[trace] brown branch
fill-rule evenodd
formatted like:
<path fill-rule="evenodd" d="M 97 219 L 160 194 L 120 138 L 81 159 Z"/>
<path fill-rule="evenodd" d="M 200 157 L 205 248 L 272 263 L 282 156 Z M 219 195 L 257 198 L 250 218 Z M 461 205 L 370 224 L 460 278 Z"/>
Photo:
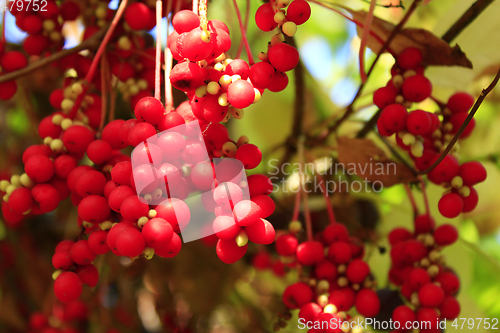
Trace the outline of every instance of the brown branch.
<path fill-rule="evenodd" d="M 449 43 L 455 39 L 461 32 L 481 14 L 494 0 L 478 0 L 473 4 L 472 4 L 466 12 L 454 23 L 442 37 L 445 42 Z"/>
<path fill-rule="evenodd" d="M 303 123 L 305 112 L 305 89 L 304 68 L 302 62 L 300 61 L 294 70 L 295 92 L 294 115 L 291 133 L 285 144 L 286 150 L 280 162 L 280 172 L 283 164 L 287 163 L 297 151 L 298 138 L 303 134 Z M 296 44 L 293 38 L 288 39 L 290 45 L 296 47 Z"/>
<path fill-rule="evenodd" d="M 401 31 L 406 23 L 413 13 L 418 6 L 421 0 L 415 0 L 410 7 L 403 18 L 393 30 L 387 41 L 383 44 L 381 49 L 371 66 L 367 74 L 367 79 L 368 79 L 378 61 L 380 57 L 387 49 L 390 44 L 394 39 Z M 354 110 L 353 106 L 356 101 L 360 96 L 366 84 L 362 82 L 353 100 L 347 108 L 343 116 L 334 124 L 327 129 L 329 133 L 334 131 L 351 115 Z"/>
<path fill-rule="evenodd" d="M 54 62 L 66 57 L 70 55 L 90 48 L 97 44 L 104 35 L 108 28 L 107 26 L 102 29 L 93 35 L 89 38 L 85 40 L 75 47 L 70 49 L 65 49 L 51 55 L 43 58 L 19 70 L 5 74 L 0 76 L 0 83 L 2 83 L 13 80 L 17 78 L 28 74 L 40 68 L 48 65 Z"/>
<path fill-rule="evenodd" d="M 445 157 L 449 153 L 464 131 L 474 116 L 480 106 L 486 97 L 493 89 L 496 85 L 500 79 L 500 67 L 494 79 L 486 89 L 483 89 L 480 95 L 477 99 L 474 105 L 469 114 L 453 138 L 435 162 L 428 168 L 419 172 L 420 175 L 426 174 L 433 170 Z"/>
<path fill-rule="evenodd" d="M 382 109 L 379 109 L 372 117 L 369 121 L 367 121 L 363 127 L 358 133 L 356 136 L 356 138 L 364 138 L 374 127 L 377 123 L 378 119 L 380 116 L 382 112 Z"/>

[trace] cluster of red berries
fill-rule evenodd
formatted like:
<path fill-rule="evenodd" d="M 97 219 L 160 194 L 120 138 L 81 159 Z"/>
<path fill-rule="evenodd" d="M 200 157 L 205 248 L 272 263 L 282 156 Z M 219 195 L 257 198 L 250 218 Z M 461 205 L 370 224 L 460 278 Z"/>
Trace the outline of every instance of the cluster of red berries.
<path fill-rule="evenodd" d="M 354 307 L 360 315 L 367 317 L 373 317 L 377 315 L 380 309 L 380 301 L 375 289 L 376 283 L 370 273 L 370 266 L 363 260 L 364 250 L 364 245 L 358 238 L 350 237 L 347 229 L 343 224 L 337 223 L 331 224 L 318 236 L 318 240 L 312 240 L 299 243 L 297 235 L 301 228 L 300 222 L 295 221 L 290 224 L 289 232 L 278 237 L 275 244 L 277 253 L 288 263 L 295 262 L 305 268 L 303 281 L 295 283 L 287 287 L 283 294 L 283 301 L 288 309 L 300 309 L 299 317 L 306 322 L 326 321 L 337 320 L 339 327 L 339 333 L 342 322 L 353 319 L 348 312 Z"/>
<path fill-rule="evenodd" d="M 385 87 L 380 88 L 374 93 L 373 101 L 382 111 L 377 123 L 378 130 L 381 135 L 388 136 L 395 134 L 397 144 L 408 152 L 418 170 L 424 170 L 428 168 L 435 162 L 464 122 L 474 102 L 473 97 L 466 93 L 460 92 L 451 96 L 446 105 L 439 103 L 441 110 L 434 113 L 418 109 L 408 112 L 413 103 L 420 103 L 431 96 L 432 86 L 430 82 L 423 74 L 424 69 L 421 65 L 422 61 L 422 53 L 416 48 L 407 48 L 397 58 L 396 63 L 391 72 L 392 78 Z M 486 179 L 486 171 L 480 162 L 468 162 L 460 165 L 458 161 L 458 144 L 456 144 L 448 155 L 433 169 L 427 175 L 430 181 L 447 189 L 438 204 L 439 210 L 443 216 L 450 218 L 457 217 L 462 212 L 466 213 L 474 210 L 478 202 L 478 195 L 473 186 Z M 475 125 L 473 118 L 459 139 L 464 139 L 470 135 Z"/>
<path fill-rule="evenodd" d="M 55 305 L 52 309 L 52 313 L 50 317 L 40 312 L 35 312 L 30 315 L 29 322 L 30 333 L 76 333 L 80 332 L 76 328 L 78 324 L 88 320 L 89 310 L 86 304 L 80 300 L 76 300 L 68 303 Z"/>
<path fill-rule="evenodd" d="M 400 332 L 409 331 L 414 321 L 427 321 L 432 324 L 428 332 L 441 332 L 437 325 L 439 320 L 456 319 L 460 312 L 460 306 L 455 297 L 460 287 L 459 279 L 452 270 L 445 265 L 445 259 L 441 253 L 442 248 L 452 244 L 458 239 L 458 232 L 454 226 L 447 224 L 436 227 L 432 216 L 425 214 L 417 217 L 414 222 L 414 233 L 405 228 L 395 228 L 389 235 L 389 241 L 392 247 L 391 252 L 392 266 L 389 272 L 389 278 L 392 283 L 400 288 L 401 295 L 410 305 L 401 305 L 394 310 L 392 316 L 394 322 L 399 322 Z"/>
<path fill-rule="evenodd" d="M 11 6 L 10 10 L 11 14 L 15 16 L 17 26 L 28 34 L 23 43 L 23 49 L 30 55 L 40 56 L 46 51 L 52 51 L 60 49 L 64 44 L 64 38 L 62 34 L 62 27 L 65 22 L 76 20 L 80 14 L 80 8 L 77 2 L 69 0 L 64 1 L 59 4 L 50 0 L 43 3 L 43 8 L 40 7 L 36 8 L 37 4 L 33 3 L 33 6 L 25 6 L 21 9 L 17 6 Z"/>
<path fill-rule="evenodd" d="M 193 112 L 200 121 L 219 122 L 229 119 L 230 115 L 240 120 L 243 116 L 243 110 L 233 110 L 229 113 L 229 106 L 239 109 L 243 109 L 259 101 L 265 89 L 275 92 L 283 90 L 288 85 L 288 79 L 285 73 L 296 67 L 299 60 L 299 52 L 293 47 L 283 42 L 284 38 L 282 33 L 278 34 L 270 43 L 268 52 L 260 54 L 261 62 L 249 65 L 245 60 L 227 58 L 226 53 L 231 45 L 231 40 L 227 26 L 222 21 L 212 20 L 206 22 L 191 11 L 185 10 L 177 13 L 173 18 L 172 23 L 175 30 L 168 37 L 167 43 L 172 55 L 179 63 L 173 67 L 170 77 L 172 85 L 178 89 L 187 93 Z M 290 4 L 289 9 L 290 14 L 288 20 L 284 16 L 283 12 L 277 9 L 276 5 L 267 4 L 260 7 L 256 14 L 256 24 L 265 31 L 273 30 L 279 24 L 285 33 L 291 36 L 295 33 L 297 24 L 303 24 L 309 17 L 311 12 L 308 2 L 301 0 L 295 0 Z M 266 11 L 269 6 L 272 13 L 271 18 Z M 271 25 L 268 30 L 266 25 Z"/>
<path fill-rule="evenodd" d="M 26 67 L 28 63 L 26 58 L 24 54 L 18 51 L 5 51 L 5 43 L 0 40 L 0 73 L 6 73 L 15 71 Z M 17 91 L 17 84 L 15 80 L 11 80 L 0 84 L 0 100 L 8 100 L 14 96 Z"/>

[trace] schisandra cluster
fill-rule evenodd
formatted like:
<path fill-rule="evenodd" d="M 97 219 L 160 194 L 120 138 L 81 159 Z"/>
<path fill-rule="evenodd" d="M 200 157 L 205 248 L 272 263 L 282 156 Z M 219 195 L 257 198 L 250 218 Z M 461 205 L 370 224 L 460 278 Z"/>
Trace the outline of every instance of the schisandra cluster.
<path fill-rule="evenodd" d="M 306 275 L 301 282 L 294 283 L 286 288 L 283 294 L 283 302 L 288 309 L 300 309 L 299 318 L 307 322 L 326 322 L 337 321 L 340 328 L 342 322 L 354 320 L 348 312 L 354 307 L 360 315 L 367 317 L 375 317 L 380 309 L 380 301 L 375 291 L 376 284 L 370 272 L 370 266 L 363 260 L 364 250 L 364 245 L 358 238 L 350 237 L 347 228 L 342 224 L 338 223 L 330 224 L 319 236 L 318 240 L 312 240 L 299 243 L 296 234 L 301 229 L 297 221 L 290 224 L 289 232 L 278 237 L 275 244 L 277 253 L 288 263 L 296 263 L 302 266 Z"/>
<path fill-rule="evenodd" d="M 419 103 L 430 97 L 432 92 L 431 82 L 424 76 L 424 69 L 421 65 L 422 57 L 420 50 L 413 48 L 406 48 L 397 58 L 396 63 L 391 72 L 392 78 L 385 87 L 380 88 L 374 93 L 373 101 L 382 111 L 377 123 L 378 130 L 381 135 L 388 136 L 395 134 L 397 144 L 408 152 L 414 163 L 417 170 L 426 170 L 435 162 L 464 122 L 474 102 L 473 97 L 466 93 L 460 92 L 451 96 L 446 104 L 439 103 L 441 110 L 435 113 L 417 109 L 408 112 L 414 103 Z M 440 200 L 438 205 L 440 213 L 447 218 L 453 218 L 474 210 L 478 202 L 478 195 L 473 186 L 486 179 L 486 171 L 480 162 L 474 161 L 460 165 L 458 161 L 458 144 L 456 144 L 448 155 L 434 168 L 426 175 L 430 181 L 447 189 Z M 470 135 L 476 123 L 473 118 L 459 138 L 464 139 Z"/>
<path fill-rule="evenodd" d="M 207 22 L 191 11 L 185 10 L 177 13 L 173 18 L 172 23 L 175 30 L 168 37 L 167 43 L 172 55 L 179 62 L 173 67 L 170 77 L 171 82 L 174 87 L 187 93 L 193 112 L 199 120 L 210 122 L 219 122 L 227 120 L 231 115 L 240 120 L 243 116 L 243 109 L 259 101 L 265 89 L 275 92 L 283 90 L 289 84 L 286 72 L 291 70 L 297 66 L 299 59 L 298 51 L 292 46 L 283 42 L 283 34 L 276 35 L 271 42 L 267 53 L 262 53 L 260 57 L 262 61 L 251 65 L 241 59 L 229 59 L 226 54 L 231 46 L 231 40 L 227 26 L 219 20 L 211 20 Z M 286 34 L 293 35 L 297 25 L 305 22 L 310 16 L 310 5 L 304 0 L 294 0 L 289 6 L 287 19 L 282 10 L 278 10 L 277 5 L 266 4 L 260 7 L 255 16 L 258 27 L 265 31 L 270 31 L 280 25 Z M 229 106 L 233 107 L 229 113 Z"/>
<path fill-rule="evenodd" d="M 392 318 L 394 322 L 398 322 L 401 332 L 410 331 L 414 321 L 428 321 L 432 326 L 424 332 L 441 332 L 437 325 L 438 321 L 458 318 L 460 311 L 460 306 L 455 297 L 459 290 L 460 284 L 458 277 L 445 263 L 445 259 L 440 252 L 443 248 L 454 243 L 458 237 L 458 232 L 454 226 L 446 224 L 436 228 L 433 218 L 428 215 L 420 215 L 414 221 L 414 233 L 405 228 L 395 228 L 389 235 L 389 241 L 392 247 L 391 252 L 392 266 L 389 272 L 389 278 L 392 283 L 400 288 L 401 295 L 408 305 L 401 305 L 393 311 Z"/>
<path fill-rule="evenodd" d="M 29 322 L 30 333 L 79 333 L 78 325 L 88 320 L 89 318 L 89 310 L 87 305 L 83 301 L 78 300 L 67 303 L 55 305 L 52 309 L 51 317 L 41 312 L 35 312 L 30 315 Z M 113 331 L 108 331 L 105 333 L 110 333 Z"/>

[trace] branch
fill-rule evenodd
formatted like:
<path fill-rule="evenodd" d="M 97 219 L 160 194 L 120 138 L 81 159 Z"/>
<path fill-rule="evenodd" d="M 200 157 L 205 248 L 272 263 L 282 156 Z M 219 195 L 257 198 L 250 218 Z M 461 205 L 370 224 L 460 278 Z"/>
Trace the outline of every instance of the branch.
<path fill-rule="evenodd" d="M 13 80 L 17 78 L 28 74 L 40 68 L 48 65 L 54 62 L 66 57 L 70 55 L 90 48 L 97 44 L 104 35 L 108 28 L 109 27 L 105 27 L 75 47 L 70 49 L 65 49 L 37 61 L 19 70 L 5 74 L 0 76 L 0 83 L 2 83 Z"/>
<path fill-rule="evenodd" d="M 428 168 L 417 173 L 421 175 L 426 174 L 433 170 L 445 157 L 449 153 L 464 131 L 472 119 L 485 98 L 493 89 L 496 85 L 500 79 L 500 67 L 494 79 L 486 89 L 483 89 L 480 95 L 477 99 L 474 105 L 469 114 L 455 135 L 446 148 L 441 154 L 437 160 Z"/>
<path fill-rule="evenodd" d="M 480 15 L 483 11 L 485 9 L 494 1 L 492 0 L 477 0 L 448 30 L 442 37 L 445 42 L 449 43 L 455 39 L 462 31 Z"/>
<path fill-rule="evenodd" d="M 398 24 L 391 33 L 391 34 L 387 40 L 383 45 L 380 51 L 371 66 L 366 76 L 367 80 L 368 79 L 379 59 L 382 54 L 387 50 L 389 45 L 400 32 L 417 7 L 421 0 L 414 0 L 412 4 L 401 21 Z M 329 127 L 328 131 L 329 133 L 334 131 L 351 115 L 354 110 L 353 106 L 357 99 L 361 94 L 364 87 L 365 87 L 365 83 L 361 83 L 361 84 L 355 96 L 344 114 L 334 125 Z"/>

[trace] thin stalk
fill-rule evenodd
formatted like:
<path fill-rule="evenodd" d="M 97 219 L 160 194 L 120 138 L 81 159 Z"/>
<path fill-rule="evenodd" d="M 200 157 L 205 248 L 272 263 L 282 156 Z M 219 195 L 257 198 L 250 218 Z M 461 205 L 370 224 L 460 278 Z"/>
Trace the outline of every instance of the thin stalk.
<path fill-rule="evenodd" d="M 428 198 L 426 190 L 426 187 L 424 182 L 422 178 L 420 182 L 421 186 L 421 189 L 423 196 L 424 201 L 426 210 L 426 214 L 429 215 L 430 213 L 430 207 Z"/>
<path fill-rule="evenodd" d="M 171 55 L 170 49 L 166 46 L 164 51 L 165 65 L 164 70 L 165 92 L 165 108 L 166 112 L 170 112 L 174 107 L 173 103 L 173 99 L 172 88 L 170 80 L 170 74 L 173 62 L 172 53 Z M 170 20 L 168 16 L 172 9 L 172 0 L 168 0 L 167 5 L 167 30 L 166 32 L 167 38 L 169 34 L 169 30 Z M 179 7 L 180 1 L 177 1 L 176 7 Z M 176 13 L 171 13 L 172 17 Z"/>
<path fill-rule="evenodd" d="M 306 176 L 304 170 L 305 170 L 304 153 L 304 146 L 305 136 L 300 136 L 298 144 L 298 153 L 300 168 L 300 174 L 299 172 L 300 180 L 300 188 L 303 193 L 303 199 L 304 211 L 306 226 L 306 230 L 308 242 L 313 240 L 312 222 L 308 202 L 308 195 L 307 191 L 305 187 L 305 178 Z"/>
<path fill-rule="evenodd" d="M 240 11 L 239 10 L 236 0 L 233 0 L 233 2 L 237 16 L 242 36 L 242 41 L 245 47 L 249 62 L 250 66 L 254 64 L 254 60 L 252 54 L 248 41 L 246 34 L 246 30 L 243 23 Z"/>
<path fill-rule="evenodd" d="M 363 33 L 360 44 L 359 57 L 360 75 L 362 83 L 366 83 L 367 78 L 364 65 L 365 59 L 365 53 L 367 42 L 371 29 L 372 21 L 373 23 L 374 12 L 376 4 L 376 0 L 371 0 L 369 10 L 366 17 L 364 27 Z"/>
<path fill-rule="evenodd" d="M 250 13 L 250 0 L 247 0 L 246 3 L 246 10 L 244 24 L 244 28 L 246 32 L 248 30 L 248 26 Z M 243 40 L 241 40 L 239 44 L 238 49 L 236 54 L 235 59 L 240 58 L 241 53 L 243 49 Z"/>
<path fill-rule="evenodd" d="M 159 100 L 161 99 L 161 52 L 161 47 L 162 41 L 161 37 L 162 23 L 162 0 L 157 0 L 156 3 L 156 48 L 155 71 L 155 86 L 154 97 Z"/>
<path fill-rule="evenodd" d="M 418 216 L 419 214 L 419 210 L 415 200 L 415 198 L 410 188 L 407 184 L 404 184 L 404 187 L 410 201 L 415 216 Z"/>

